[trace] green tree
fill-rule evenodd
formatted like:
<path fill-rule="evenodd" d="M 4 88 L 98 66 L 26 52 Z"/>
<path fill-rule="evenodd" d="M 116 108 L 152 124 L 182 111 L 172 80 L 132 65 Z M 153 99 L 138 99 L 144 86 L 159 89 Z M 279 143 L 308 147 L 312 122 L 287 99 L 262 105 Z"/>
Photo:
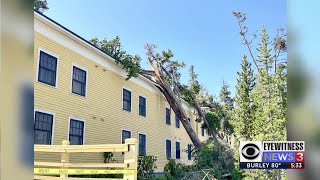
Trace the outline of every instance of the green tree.
<path fill-rule="evenodd" d="M 49 8 L 48 5 L 47 0 L 34 0 L 34 9 L 42 13 L 46 10 L 50 9 Z"/>
<path fill-rule="evenodd" d="M 246 140 L 250 140 L 253 133 L 252 130 L 252 125 L 254 116 L 252 108 L 253 108 L 252 95 L 252 91 L 254 87 L 255 83 L 255 80 L 252 68 L 251 69 L 251 65 L 252 64 L 247 61 L 247 56 L 244 55 L 243 58 L 241 65 L 241 72 L 237 72 L 238 76 L 236 88 L 235 107 L 232 112 L 232 123 L 234 127 L 235 133 L 236 136 L 240 138 L 245 138 Z"/>
<path fill-rule="evenodd" d="M 253 40 L 249 40 L 247 35 L 248 29 L 245 25 L 246 17 L 245 13 L 239 12 L 234 12 L 233 14 L 237 19 L 240 30 L 240 34 L 243 39 L 243 43 L 248 49 L 250 55 L 256 67 L 257 73 L 255 74 L 256 84 L 252 92 L 253 107 L 254 113 L 252 124 L 252 130 L 251 139 L 256 141 L 277 140 L 286 140 L 286 114 L 287 110 L 286 106 L 287 100 L 286 96 L 287 94 L 287 74 L 286 43 L 286 36 L 283 29 L 279 29 L 273 41 L 269 41 L 269 35 L 266 28 L 262 27 L 260 38 L 258 45 L 252 45 Z M 253 179 L 258 177 L 267 179 L 284 177 L 284 172 L 277 171 L 250 171 L 245 173 L 249 178 Z M 251 47 L 257 47 L 257 57 L 254 56 L 255 53 Z"/>
<path fill-rule="evenodd" d="M 160 53 L 155 52 L 156 46 L 151 44 L 146 44 L 145 47 L 147 59 L 150 65 L 151 70 L 143 70 L 140 65 L 141 59 L 138 55 L 133 56 L 127 53 L 122 48 L 119 36 L 114 39 L 109 41 L 105 39 L 101 40 L 97 38 L 93 38 L 91 41 L 92 44 L 100 49 L 115 59 L 116 63 L 122 66 L 123 69 L 127 71 L 127 76 L 126 81 L 133 77 L 137 77 L 141 75 L 146 76 L 154 81 L 154 84 L 159 87 L 163 94 L 166 98 L 171 107 L 180 120 L 185 129 L 193 143 L 196 148 L 199 148 L 201 145 L 199 138 L 189 122 L 186 113 L 183 108 L 181 100 L 179 98 L 180 90 L 183 89 L 189 93 L 188 102 L 192 102 L 192 104 L 197 104 L 194 100 L 194 93 L 185 87 L 188 87 L 180 84 L 180 79 L 181 75 L 179 71 L 181 68 L 186 67 L 184 63 L 180 61 L 172 59 L 174 55 L 171 50 L 163 51 Z"/>
<path fill-rule="evenodd" d="M 233 127 L 231 124 L 231 117 L 232 111 L 234 107 L 233 102 L 234 101 L 231 97 L 231 93 L 229 90 L 229 86 L 227 83 L 223 82 L 222 88 L 221 88 L 219 97 L 220 99 L 220 103 L 222 107 L 222 130 L 229 135 L 230 135 L 234 132 Z"/>

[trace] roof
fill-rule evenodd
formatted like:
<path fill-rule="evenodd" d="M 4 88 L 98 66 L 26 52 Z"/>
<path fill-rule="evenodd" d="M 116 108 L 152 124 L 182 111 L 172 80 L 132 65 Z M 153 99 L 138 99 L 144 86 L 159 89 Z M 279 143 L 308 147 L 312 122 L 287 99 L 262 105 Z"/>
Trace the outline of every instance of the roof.
<path fill-rule="evenodd" d="M 88 45 L 92 48 L 109 57 L 107 58 L 111 60 L 115 63 L 116 63 L 116 60 L 110 55 L 98 47 L 94 46 L 91 42 L 85 39 L 79 35 L 57 22 L 40 12 L 36 10 L 34 10 L 35 13 L 40 16 L 44 18 L 60 28 L 65 31 L 69 33 L 73 36 L 74 36 L 82 41 L 87 45 Z M 150 84 L 155 86 L 162 91 L 162 87 L 160 86 L 149 77 L 148 77 L 144 75 L 139 74 L 139 77 Z M 181 101 L 186 105 L 190 107 L 190 105 L 183 100 Z"/>

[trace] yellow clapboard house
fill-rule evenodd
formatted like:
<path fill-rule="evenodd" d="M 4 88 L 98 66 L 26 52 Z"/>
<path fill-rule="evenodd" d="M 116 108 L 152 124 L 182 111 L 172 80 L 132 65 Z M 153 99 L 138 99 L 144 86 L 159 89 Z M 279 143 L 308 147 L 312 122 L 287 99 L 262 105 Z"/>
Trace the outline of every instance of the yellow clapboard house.
<path fill-rule="evenodd" d="M 86 40 L 48 17 L 34 11 L 34 67 L 35 119 L 34 123 L 35 133 L 34 144 L 61 144 L 62 140 L 68 140 L 73 144 L 114 144 L 123 143 L 126 138 L 137 138 L 139 142 L 139 154 L 157 156 L 157 172 L 162 172 L 168 157 L 185 164 L 192 164 L 192 160 L 184 150 L 188 149 L 188 145 L 192 143 L 181 123 L 176 118 L 165 98 L 152 81 L 142 76 L 125 81 L 126 73 L 120 66 L 116 64 L 114 59 L 92 45 Z M 70 162 L 104 162 L 103 153 L 99 154 L 80 153 L 70 156 Z M 195 121 L 194 109 L 187 104 L 182 103 L 190 119 L 190 122 L 202 141 L 207 139 L 208 135 L 201 128 L 201 124 Z M 35 160 L 42 161 L 60 161 L 59 155 L 36 153 Z M 115 153 L 113 157 L 117 160 L 121 160 L 123 154 Z"/>

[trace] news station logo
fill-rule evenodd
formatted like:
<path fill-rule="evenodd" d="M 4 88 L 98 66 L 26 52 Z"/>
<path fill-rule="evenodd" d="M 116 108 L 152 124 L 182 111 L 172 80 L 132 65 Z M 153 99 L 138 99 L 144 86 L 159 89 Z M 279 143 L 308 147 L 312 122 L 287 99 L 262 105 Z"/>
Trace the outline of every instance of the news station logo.
<path fill-rule="evenodd" d="M 240 156 L 239 161 L 240 159 L 240 169 L 304 169 L 304 156 L 305 146 L 304 141 L 254 141 L 252 142 L 240 142 L 239 152 Z"/>

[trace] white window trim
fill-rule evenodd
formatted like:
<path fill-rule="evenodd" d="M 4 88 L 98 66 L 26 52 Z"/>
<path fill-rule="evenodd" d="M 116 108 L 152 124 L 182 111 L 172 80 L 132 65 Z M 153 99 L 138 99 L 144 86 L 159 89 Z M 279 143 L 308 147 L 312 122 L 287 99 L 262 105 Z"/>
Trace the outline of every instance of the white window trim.
<path fill-rule="evenodd" d="M 138 115 L 145 118 L 147 117 L 147 97 L 143 95 L 139 94 L 138 101 Z M 145 102 L 146 115 L 144 116 L 139 114 L 139 110 L 140 112 L 139 107 L 139 102 L 140 96 L 144 98 L 145 98 L 145 99 L 146 104 Z M 131 95 L 132 95 L 132 94 L 131 93 Z"/>
<path fill-rule="evenodd" d="M 71 119 L 84 122 L 83 133 L 83 145 L 85 145 L 85 136 L 86 132 L 85 134 L 86 126 L 86 121 L 80 118 L 72 116 L 69 116 L 68 123 L 68 129 L 67 136 L 67 140 L 70 141 L 69 139 L 70 127 Z"/>
<path fill-rule="evenodd" d="M 165 141 L 165 158 L 167 161 L 167 153 L 166 155 L 167 151 L 167 146 L 166 141 L 169 140 L 171 145 L 171 150 L 170 148 L 171 154 L 171 160 L 172 158 L 172 140 L 170 138 L 166 138 Z"/>
<path fill-rule="evenodd" d="M 57 88 L 58 86 L 59 69 L 59 56 L 56 54 L 46 49 L 42 48 L 38 48 L 37 66 L 36 73 L 36 82 L 43 84 L 47 86 Z M 57 58 L 56 76 L 56 79 L 55 86 L 50 85 L 43 82 L 40 82 L 39 79 L 39 74 L 40 58 L 40 53 L 41 51 L 50 55 L 56 58 Z"/>
<path fill-rule="evenodd" d="M 44 113 L 48 114 L 53 115 L 52 129 L 51 140 L 51 145 L 55 144 L 53 143 L 54 139 L 55 122 L 55 113 L 45 110 L 39 109 L 34 109 L 34 124 L 35 122 L 35 113 L 38 112 Z"/>
<path fill-rule="evenodd" d="M 171 115 L 172 115 L 170 107 L 166 107 L 165 110 L 165 120 L 166 122 L 166 109 L 169 109 L 170 115 L 170 124 L 167 124 L 167 122 L 164 123 L 169 126 L 171 126 L 171 119 L 172 119 Z"/>
<path fill-rule="evenodd" d="M 132 108 L 132 99 L 133 97 L 132 90 L 128 88 L 124 87 L 122 87 L 122 92 L 121 90 L 122 96 L 121 94 L 122 100 L 121 98 L 122 104 L 122 105 L 121 109 L 126 112 L 131 113 L 133 109 Z M 124 90 L 130 91 L 131 92 L 131 96 L 130 101 L 131 99 L 130 103 L 131 107 L 130 106 L 130 111 L 124 110 L 123 107 L 123 94 Z"/>
<path fill-rule="evenodd" d="M 147 156 L 147 137 L 146 133 L 142 132 L 138 132 L 138 139 L 137 137 L 138 141 L 138 152 L 139 150 L 139 136 L 140 134 L 145 135 L 146 142 L 145 143 L 145 153 Z M 139 151 L 138 154 L 139 156 Z"/>
<path fill-rule="evenodd" d="M 181 154 L 182 156 L 181 149 L 181 141 L 179 140 L 175 140 L 176 144 L 175 142 L 175 158 L 176 160 L 181 160 Z M 176 148 L 177 150 L 176 145 L 177 141 L 179 143 L 180 149 L 180 158 L 178 159 L 176 157 Z"/>
<path fill-rule="evenodd" d="M 87 92 L 88 86 L 88 78 L 89 74 L 88 73 L 88 69 L 82 66 L 75 63 L 72 63 L 71 70 L 71 75 L 70 80 L 71 78 L 70 85 L 70 93 L 74 95 L 76 95 L 82 97 L 87 97 L 88 90 Z M 86 85 L 85 92 L 85 96 L 80 95 L 72 92 L 72 88 L 73 76 L 73 67 L 76 67 L 84 71 L 86 71 L 86 80 L 85 87 Z"/>

